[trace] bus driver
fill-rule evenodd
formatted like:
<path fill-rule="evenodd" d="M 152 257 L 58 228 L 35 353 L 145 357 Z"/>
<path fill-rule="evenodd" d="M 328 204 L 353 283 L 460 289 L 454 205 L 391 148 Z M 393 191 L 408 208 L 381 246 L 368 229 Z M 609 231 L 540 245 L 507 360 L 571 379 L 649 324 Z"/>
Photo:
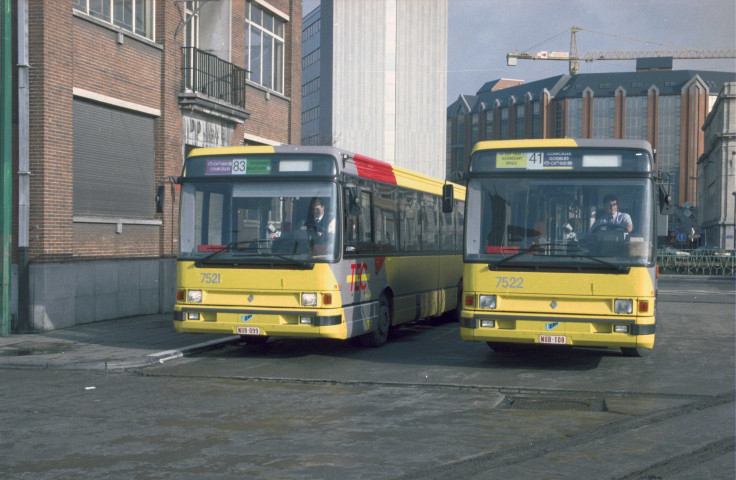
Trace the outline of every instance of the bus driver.
<path fill-rule="evenodd" d="M 622 212 L 618 212 L 617 197 L 611 193 L 603 197 L 603 201 L 605 205 L 606 213 L 601 217 L 596 219 L 590 230 L 592 232 L 598 230 L 620 229 L 628 233 L 632 232 L 633 228 L 633 223 L 630 215 Z"/>
<path fill-rule="evenodd" d="M 335 219 L 325 214 L 325 202 L 319 198 L 315 198 L 312 202 L 312 221 L 307 226 L 316 233 L 316 243 L 323 243 L 327 241 L 327 234 L 335 234 Z"/>

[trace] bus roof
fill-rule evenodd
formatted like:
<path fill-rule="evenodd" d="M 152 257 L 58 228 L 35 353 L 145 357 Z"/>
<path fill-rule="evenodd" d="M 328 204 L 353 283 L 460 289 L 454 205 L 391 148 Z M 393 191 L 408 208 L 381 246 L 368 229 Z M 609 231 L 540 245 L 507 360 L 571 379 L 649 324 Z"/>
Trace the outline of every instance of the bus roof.
<path fill-rule="evenodd" d="M 338 174 L 344 174 L 431 193 L 441 195 L 443 186 L 449 182 L 435 178 L 407 169 L 395 166 L 383 161 L 342 149 L 329 146 L 302 146 L 280 145 L 278 146 L 245 146 L 206 148 L 198 148 L 191 151 L 187 158 L 220 156 L 233 158 L 233 157 L 253 155 L 328 155 L 334 158 Z M 465 200 L 465 187 L 454 184 L 455 198 Z"/>

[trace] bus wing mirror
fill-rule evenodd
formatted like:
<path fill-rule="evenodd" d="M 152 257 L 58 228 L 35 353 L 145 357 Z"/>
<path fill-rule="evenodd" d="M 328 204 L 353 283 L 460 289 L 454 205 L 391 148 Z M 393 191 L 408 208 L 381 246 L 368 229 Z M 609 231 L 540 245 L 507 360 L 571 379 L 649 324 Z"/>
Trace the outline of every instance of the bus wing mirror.
<path fill-rule="evenodd" d="M 447 184 L 443 186 L 442 209 L 443 213 L 450 213 L 453 211 L 454 203 L 454 190 L 453 185 Z"/>
<path fill-rule="evenodd" d="M 659 205 L 661 214 L 669 215 L 674 213 L 674 209 L 671 203 L 672 199 L 670 194 L 665 189 L 662 185 L 658 185 Z"/>

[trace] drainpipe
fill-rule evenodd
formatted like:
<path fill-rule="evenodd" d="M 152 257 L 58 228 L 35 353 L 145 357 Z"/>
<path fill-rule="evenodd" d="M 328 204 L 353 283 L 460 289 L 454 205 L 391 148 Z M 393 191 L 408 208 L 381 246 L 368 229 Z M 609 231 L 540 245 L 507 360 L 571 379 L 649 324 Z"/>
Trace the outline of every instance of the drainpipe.
<path fill-rule="evenodd" d="M 18 83 L 18 151 L 19 157 L 18 178 L 18 317 L 15 330 L 19 332 L 31 331 L 30 312 L 29 234 L 30 200 L 29 185 L 30 177 L 29 164 L 29 118 L 30 114 L 29 103 L 30 92 L 29 71 L 29 61 L 28 0 L 17 0 L 18 32 L 18 63 L 17 67 Z"/>
<path fill-rule="evenodd" d="M 0 246 L 2 264 L 0 268 L 0 336 L 6 336 L 10 334 L 11 317 L 11 271 L 11 248 L 12 180 L 11 176 L 12 168 L 12 80 L 11 21 L 10 0 L 0 0 L 0 18 L 2 34 L 0 38 L 0 188 L 1 192 L 0 197 Z"/>

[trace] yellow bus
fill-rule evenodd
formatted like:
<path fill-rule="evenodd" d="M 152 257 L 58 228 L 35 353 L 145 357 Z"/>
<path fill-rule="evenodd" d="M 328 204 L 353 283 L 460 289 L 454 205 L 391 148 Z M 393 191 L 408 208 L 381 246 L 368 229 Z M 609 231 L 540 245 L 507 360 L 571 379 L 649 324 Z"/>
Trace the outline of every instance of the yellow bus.
<path fill-rule="evenodd" d="M 357 337 L 367 346 L 379 347 L 385 343 L 392 326 L 449 312 L 459 317 L 462 281 L 462 232 L 465 189 L 358 154 L 331 147 L 263 146 L 194 149 L 186 160 L 181 178 L 180 232 L 174 324 L 178 332 L 240 334 L 247 343 L 264 343 L 268 337 L 315 337 L 341 339 Z"/>
<path fill-rule="evenodd" d="M 463 303 L 460 322 L 461 338 L 468 341 L 485 341 L 494 351 L 511 351 L 519 344 L 563 345 L 575 347 L 619 347 L 625 355 L 646 356 L 653 350 L 655 339 L 656 253 L 655 209 L 658 199 L 666 201 L 669 197 L 657 187 L 651 146 L 646 141 L 612 140 L 537 139 L 533 140 L 483 141 L 475 145 L 466 176 L 468 181 L 466 198 Z"/>

